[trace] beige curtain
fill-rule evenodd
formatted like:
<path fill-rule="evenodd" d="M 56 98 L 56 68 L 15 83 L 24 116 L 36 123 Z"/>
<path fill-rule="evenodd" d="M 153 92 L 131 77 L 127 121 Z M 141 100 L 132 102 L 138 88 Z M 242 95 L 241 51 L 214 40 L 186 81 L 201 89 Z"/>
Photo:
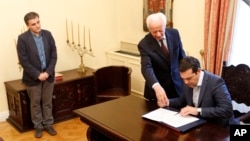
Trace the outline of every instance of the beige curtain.
<path fill-rule="evenodd" d="M 223 63 L 223 61 L 227 61 L 228 55 L 230 49 L 231 43 L 233 23 L 234 23 L 235 12 L 237 0 L 205 0 L 205 11 L 204 44 L 204 49 L 203 54 L 204 68 L 208 71 L 215 74 L 220 75 L 221 75 L 221 71 Z"/>

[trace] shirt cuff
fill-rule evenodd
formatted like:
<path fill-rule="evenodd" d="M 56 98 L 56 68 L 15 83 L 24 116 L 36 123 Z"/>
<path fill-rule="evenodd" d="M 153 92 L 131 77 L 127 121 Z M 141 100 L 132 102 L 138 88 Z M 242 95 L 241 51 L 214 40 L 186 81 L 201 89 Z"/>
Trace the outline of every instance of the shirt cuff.
<path fill-rule="evenodd" d="M 153 84 L 152 87 L 153 88 L 157 85 L 159 85 L 159 83 L 157 82 Z"/>
<path fill-rule="evenodd" d="M 197 108 L 197 111 L 199 115 L 202 115 L 202 109 L 201 108 Z"/>

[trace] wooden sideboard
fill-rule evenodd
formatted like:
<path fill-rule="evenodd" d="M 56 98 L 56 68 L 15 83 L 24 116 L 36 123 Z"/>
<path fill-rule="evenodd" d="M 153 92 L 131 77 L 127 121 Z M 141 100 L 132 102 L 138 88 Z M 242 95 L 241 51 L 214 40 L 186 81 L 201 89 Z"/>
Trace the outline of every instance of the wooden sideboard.
<path fill-rule="evenodd" d="M 94 85 L 93 72 L 94 70 L 88 67 L 86 73 L 78 73 L 76 69 L 61 72 L 59 73 L 63 74 L 63 79 L 55 82 L 55 85 L 53 95 L 53 114 L 55 122 L 57 122 L 71 118 L 76 116 L 72 111 L 76 109 L 92 105 L 95 103 Z M 4 82 L 6 90 L 9 110 L 9 116 L 7 119 L 8 122 L 12 124 L 15 128 L 21 132 L 27 131 L 33 129 L 33 124 L 31 120 L 29 103 L 30 103 L 25 86 L 20 79 L 16 80 Z"/>

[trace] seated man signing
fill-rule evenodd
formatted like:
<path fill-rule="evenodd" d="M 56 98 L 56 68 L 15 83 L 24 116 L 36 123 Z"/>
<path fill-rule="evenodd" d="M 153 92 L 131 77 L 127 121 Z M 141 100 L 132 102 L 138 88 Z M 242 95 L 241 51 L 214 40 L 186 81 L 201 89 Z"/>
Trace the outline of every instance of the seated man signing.
<path fill-rule="evenodd" d="M 181 107 L 180 113 L 182 116 L 191 115 L 197 116 L 204 119 L 208 121 L 222 126 L 226 128 L 228 127 L 230 123 L 234 123 L 233 109 L 232 108 L 231 97 L 224 81 L 221 77 L 208 72 L 201 69 L 199 61 L 195 57 L 187 56 L 182 59 L 179 64 L 179 69 L 180 75 L 185 85 L 183 85 L 183 94 L 178 98 L 169 99 L 166 106 L 168 106 L 180 109 Z"/>

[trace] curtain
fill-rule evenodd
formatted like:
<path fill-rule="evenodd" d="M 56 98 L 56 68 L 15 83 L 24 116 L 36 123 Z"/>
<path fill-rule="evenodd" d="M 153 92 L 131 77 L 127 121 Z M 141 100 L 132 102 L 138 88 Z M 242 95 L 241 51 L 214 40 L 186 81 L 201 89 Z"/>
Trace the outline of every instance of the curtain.
<path fill-rule="evenodd" d="M 205 5 L 204 38 L 204 48 L 203 55 L 204 69 L 212 73 L 219 75 L 221 75 L 222 65 L 223 67 L 223 61 L 227 61 L 231 43 L 233 23 L 235 15 L 236 1 L 238 0 L 205 0 Z"/>

